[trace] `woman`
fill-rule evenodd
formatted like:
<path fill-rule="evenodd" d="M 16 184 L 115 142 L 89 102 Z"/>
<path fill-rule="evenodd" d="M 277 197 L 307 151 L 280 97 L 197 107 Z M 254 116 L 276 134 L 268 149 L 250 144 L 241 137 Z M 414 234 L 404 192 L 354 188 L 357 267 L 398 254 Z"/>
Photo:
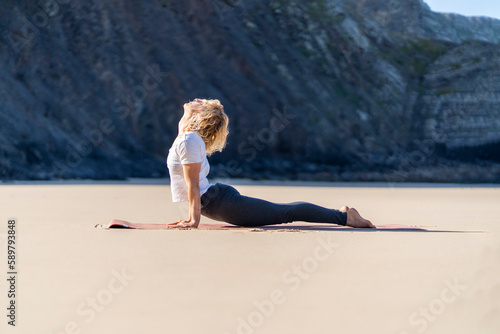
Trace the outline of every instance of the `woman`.
<path fill-rule="evenodd" d="M 170 175 L 172 196 L 174 202 L 189 201 L 189 219 L 167 224 L 167 228 L 197 228 L 202 215 L 212 219 L 242 226 L 259 226 L 286 223 L 294 221 L 301 221 L 323 223 L 330 223 L 365 228 L 376 228 L 371 222 L 361 217 L 357 210 L 344 206 L 341 210 L 329 209 L 305 202 L 298 202 L 287 204 L 279 204 L 240 195 L 238 191 L 231 186 L 219 183 L 213 185 L 208 182 L 207 177 L 209 170 L 207 156 L 224 148 L 228 131 L 228 119 L 219 100 L 195 99 L 188 103 L 184 104 L 184 114 L 178 125 L 179 133 L 169 151 L 167 162 Z"/>

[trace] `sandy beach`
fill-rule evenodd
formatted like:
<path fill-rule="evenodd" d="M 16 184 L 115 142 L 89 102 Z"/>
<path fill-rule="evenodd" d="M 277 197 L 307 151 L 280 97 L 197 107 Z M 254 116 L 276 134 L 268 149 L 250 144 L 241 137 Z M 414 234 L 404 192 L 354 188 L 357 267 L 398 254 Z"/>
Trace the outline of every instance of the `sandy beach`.
<path fill-rule="evenodd" d="M 164 180 L 143 182 L 18 183 L 0 185 L 1 220 L 0 246 L 5 278 L 1 280 L 2 308 L 2 333 L 242 333 L 388 333 L 401 334 L 424 333 L 499 333 L 500 324 L 500 188 L 494 186 L 434 185 L 341 184 L 289 182 L 285 183 L 233 182 L 234 186 L 243 194 L 283 203 L 301 200 L 336 208 L 346 205 L 354 207 L 375 224 L 398 224 L 423 228 L 428 231 L 355 231 L 348 229 L 333 231 L 191 230 L 146 231 L 142 230 L 107 230 L 93 227 L 115 218 L 136 222 L 165 223 L 187 218 L 187 206 L 172 203 L 169 185 Z M 9 287 L 7 261 L 8 219 L 16 221 L 16 327 L 8 325 Z M 202 223 L 216 223 L 203 217 Z"/>

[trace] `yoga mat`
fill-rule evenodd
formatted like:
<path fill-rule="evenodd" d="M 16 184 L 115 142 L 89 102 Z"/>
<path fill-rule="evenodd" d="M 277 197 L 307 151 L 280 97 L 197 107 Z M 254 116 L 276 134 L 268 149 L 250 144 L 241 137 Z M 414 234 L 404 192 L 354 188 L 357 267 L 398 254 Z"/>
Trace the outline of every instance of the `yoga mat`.
<path fill-rule="evenodd" d="M 304 230 L 323 231 L 333 230 L 372 231 L 382 230 L 387 231 L 426 231 L 426 229 L 397 224 L 377 225 L 377 229 L 354 228 L 332 224 L 307 223 L 297 222 L 273 225 L 250 227 L 244 227 L 223 223 L 200 223 L 197 229 L 206 230 L 243 230 L 258 231 L 263 230 L 300 231 Z M 135 223 L 119 220 L 113 220 L 107 224 L 98 224 L 94 226 L 95 228 L 114 229 L 131 229 L 154 230 L 176 230 L 179 228 L 167 228 L 166 224 L 148 223 Z"/>

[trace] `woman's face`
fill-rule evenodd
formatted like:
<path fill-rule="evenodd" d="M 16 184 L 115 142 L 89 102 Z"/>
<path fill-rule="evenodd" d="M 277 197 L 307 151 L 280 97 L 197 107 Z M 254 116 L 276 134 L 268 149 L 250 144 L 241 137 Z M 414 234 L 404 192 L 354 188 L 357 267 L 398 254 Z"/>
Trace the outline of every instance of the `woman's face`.
<path fill-rule="evenodd" d="M 203 101 L 199 99 L 195 99 L 190 102 L 186 103 L 183 105 L 184 109 L 184 113 L 192 114 L 196 112 L 197 111 L 196 108 L 199 108 L 203 103 Z"/>
<path fill-rule="evenodd" d="M 188 125 L 194 114 L 195 115 L 198 111 L 199 113 L 199 107 L 203 105 L 203 101 L 199 99 L 195 99 L 183 105 L 184 110 L 184 114 L 180 121 L 179 122 L 179 133 L 184 132 L 184 128 Z"/>

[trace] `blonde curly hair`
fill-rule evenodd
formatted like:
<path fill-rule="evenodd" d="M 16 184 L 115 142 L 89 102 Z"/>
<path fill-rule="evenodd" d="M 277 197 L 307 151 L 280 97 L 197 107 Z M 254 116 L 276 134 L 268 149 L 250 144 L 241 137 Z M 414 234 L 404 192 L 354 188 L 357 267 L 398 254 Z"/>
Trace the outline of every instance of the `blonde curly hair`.
<path fill-rule="evenodd" d="M 229 120 L 227 116 L 224 112 L 223 106 L 218 99 L 198 99 L 202 101 L 201 105 L 195 108 L 197 112 L 193 120 L 186 126 L 185 131 L 192 131 L 198 133 L 205 143 L 207 155 L 210 155 L 217 151 L 222 151 L 225 146 L 228 133 L 228 126 Z"/>

